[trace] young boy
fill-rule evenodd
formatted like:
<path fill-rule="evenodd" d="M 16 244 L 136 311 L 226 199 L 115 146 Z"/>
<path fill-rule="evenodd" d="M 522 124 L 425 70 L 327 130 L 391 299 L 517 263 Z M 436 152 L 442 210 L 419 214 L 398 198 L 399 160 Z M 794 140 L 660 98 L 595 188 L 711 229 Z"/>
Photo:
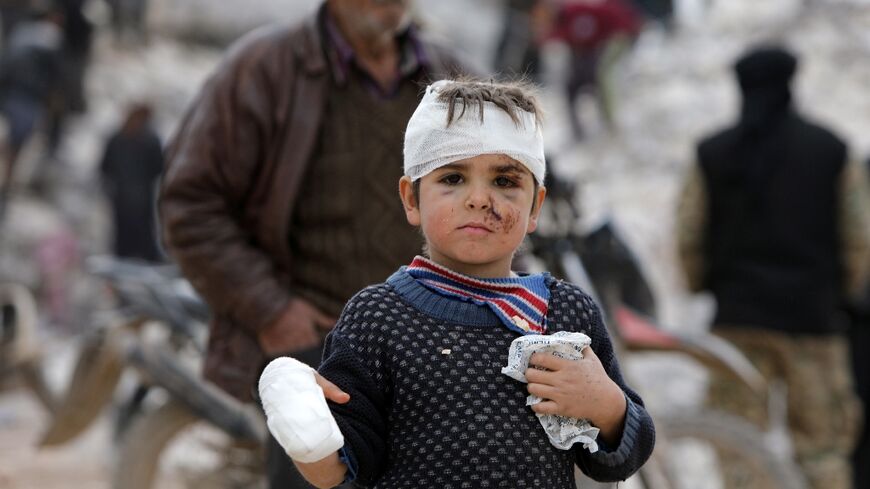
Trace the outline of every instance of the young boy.
<path fill-rule="evenodd" d="M 400 181 L 400 194 L 409 223 L 422 229 L 428 258 L 419 257 L 392 275 L 386 282 L 366 288 L 350 300 L 327 342 L 319 376 L 289 358 L 278 359 L 265 370 L 259 385 L 270 428 L 309 482 L 324 489 L 352 479 L 362 486 L 432 488 L 462 487 L 575 488 L 574 464 L 590 477 L 602 481 L 625 480 L 645 462 L 654 447 L 654 427 L 638 395 L 625 386 L 598 308 L 586 293 L 547 274 L 519 276 L 511 271 L 512 257 L 527 233 L 534 231 L 546 192 L 542 184 L 545 171 L 539 109 L 533 95 L 519 85 L 446 81 L 431 85 L 409 123 L 405 138 L 405 175 Z M 561 331 L 585 333 L 592 339 L 581 360 L 568 360 L 549 354 L 534 353 L 525 374 L 528 385 L 502 374 L 512 340 L 523 334 L 549 334 Z M 552 446 L 535 413 L 585 419 L 600 430 L 597 453 L 578 444 L 565 451 Z M 528 394 L 545 400 L 528 408 Z"/>

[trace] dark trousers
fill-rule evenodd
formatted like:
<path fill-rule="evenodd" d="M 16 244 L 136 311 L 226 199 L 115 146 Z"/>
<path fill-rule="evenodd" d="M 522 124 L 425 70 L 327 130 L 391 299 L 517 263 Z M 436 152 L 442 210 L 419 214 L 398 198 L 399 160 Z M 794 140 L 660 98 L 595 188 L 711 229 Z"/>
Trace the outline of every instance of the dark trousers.
<path fill-rule="evenodd" d="M 859 432 L 857 442 L 852 459 L 854 474 L 854 489 L 861 489 L 870 488 L 870 317 L 863 317 L 856 321 L 850 334 L 850 342 L 852 353 L 852 362 L 856 391 L 864 406 L 864 418 L 863 429 Z"/>

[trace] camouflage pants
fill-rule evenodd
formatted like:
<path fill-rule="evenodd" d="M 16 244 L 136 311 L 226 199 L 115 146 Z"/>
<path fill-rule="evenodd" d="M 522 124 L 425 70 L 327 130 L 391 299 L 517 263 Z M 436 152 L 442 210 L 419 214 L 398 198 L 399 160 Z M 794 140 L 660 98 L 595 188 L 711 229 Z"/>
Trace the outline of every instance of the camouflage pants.
<path fill-rule="evenodd" d="M 768 380 L 777 379 L 784 381 L 788 389 L 787 400 L 788 426 L 792 439 L 796 459 L 813 489 L 848 489 L 852 488 L 850 462 L 849 458 L 860 416 L 860 405 L 854 393 L 846 340 L 839 336 L 800 336 L 754 328 L 715 328 L 714 333 L 740 348 Z M 713 407 L 737 414 L 764 428 L 768 424 L 767 399 L 760 399 L 745 386 L 725 377 L 721 373 L 712 375 L 707 401 Z"/>

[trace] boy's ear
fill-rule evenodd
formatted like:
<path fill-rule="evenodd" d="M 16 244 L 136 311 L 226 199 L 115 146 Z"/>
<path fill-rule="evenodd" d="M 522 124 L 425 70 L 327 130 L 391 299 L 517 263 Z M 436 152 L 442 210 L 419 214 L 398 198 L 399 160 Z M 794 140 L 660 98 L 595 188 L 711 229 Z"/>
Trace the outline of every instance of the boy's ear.
<path fill-rule="evenodd" d="M 534 232 L 537 227 L 539 216 L 546 196 L 547 190 L 545 186 L 539 186 L 535 196 L 535 203 L 532 209 L 528 223 L 527 234 Z"/>
<path fill-rule="evenodd" d="M 414 226 L 420 226 L 420 215 L 418 201 L 417 202 L 418 196 L 414 195 L 413 182 L 409 176 L 403 176 L 399 181 L 399 191 L 408 223 Z"/>

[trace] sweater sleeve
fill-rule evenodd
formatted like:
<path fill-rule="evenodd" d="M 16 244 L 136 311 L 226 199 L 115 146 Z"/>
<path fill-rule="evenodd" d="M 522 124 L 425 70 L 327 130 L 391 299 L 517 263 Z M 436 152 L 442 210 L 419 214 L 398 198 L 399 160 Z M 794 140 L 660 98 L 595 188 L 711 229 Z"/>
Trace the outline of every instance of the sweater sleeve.
<path fill-rule="evenodd" d="M 651 455 L 655 442 L 655 429 L 651 418 L 645 409 L 642 398 L 625 384 L 607 331 L 602 320 L 599 308 L 590 301 L 592 310 L 590 317 L 591 323 L 589 330 L 592 341 L 591 347 L 599 358 L 609 376 L 622 389 L 627 401 L 624 425 L 620 442 L 614 446 L 605 446 L 599 442 L 600 448 L 597 452 L 591 453 L 578 444 L 573 449 L 577 458 L 577 464 L 584 474 L 599 482 L 612 482 L 625 480 L 639 469 Z"/>
<path fill-rule="evenodd" d="M 343 404 L 329 403 L 329 407 L 346 441 L 341 453 L 342 458 L 348 466 L 348 480 L 355 480 L 357 485 L 371 486 L 382 473 L 386 458 L 387 414 L 389 391 L 381 358 L 380 340 L 369 334 L 360 334 L 352 316 L 346 308 L 335 329 L 326 340 L 323 360 L 318 372 L 350 395 L 350 402 Z"/>
<path fill-rule="evenodd" d="M 839 184 L 839 226 L 841 251 L 843 258 L 845 284 L 844 288 L 849 298 L 859 298 L 866 289 L 868 273 L 870 269 L 870 191 L 868 191 L 868 178 L 866 170 L 858 161 L 854 160 L 846 164 L 842 172 Z"/>
<path fill-rule="evenodd" d="M 677 239 L 679 262 L 682 268 L 688 289 L 693 292 L 699 292 L 704 289 L 705 269 L 704 249 L 706 236 L 708 199 L 706 185 L 702 172 L 698 164 L 693 164 L 684 182 L 677 211 L 676 235 Z"/>

